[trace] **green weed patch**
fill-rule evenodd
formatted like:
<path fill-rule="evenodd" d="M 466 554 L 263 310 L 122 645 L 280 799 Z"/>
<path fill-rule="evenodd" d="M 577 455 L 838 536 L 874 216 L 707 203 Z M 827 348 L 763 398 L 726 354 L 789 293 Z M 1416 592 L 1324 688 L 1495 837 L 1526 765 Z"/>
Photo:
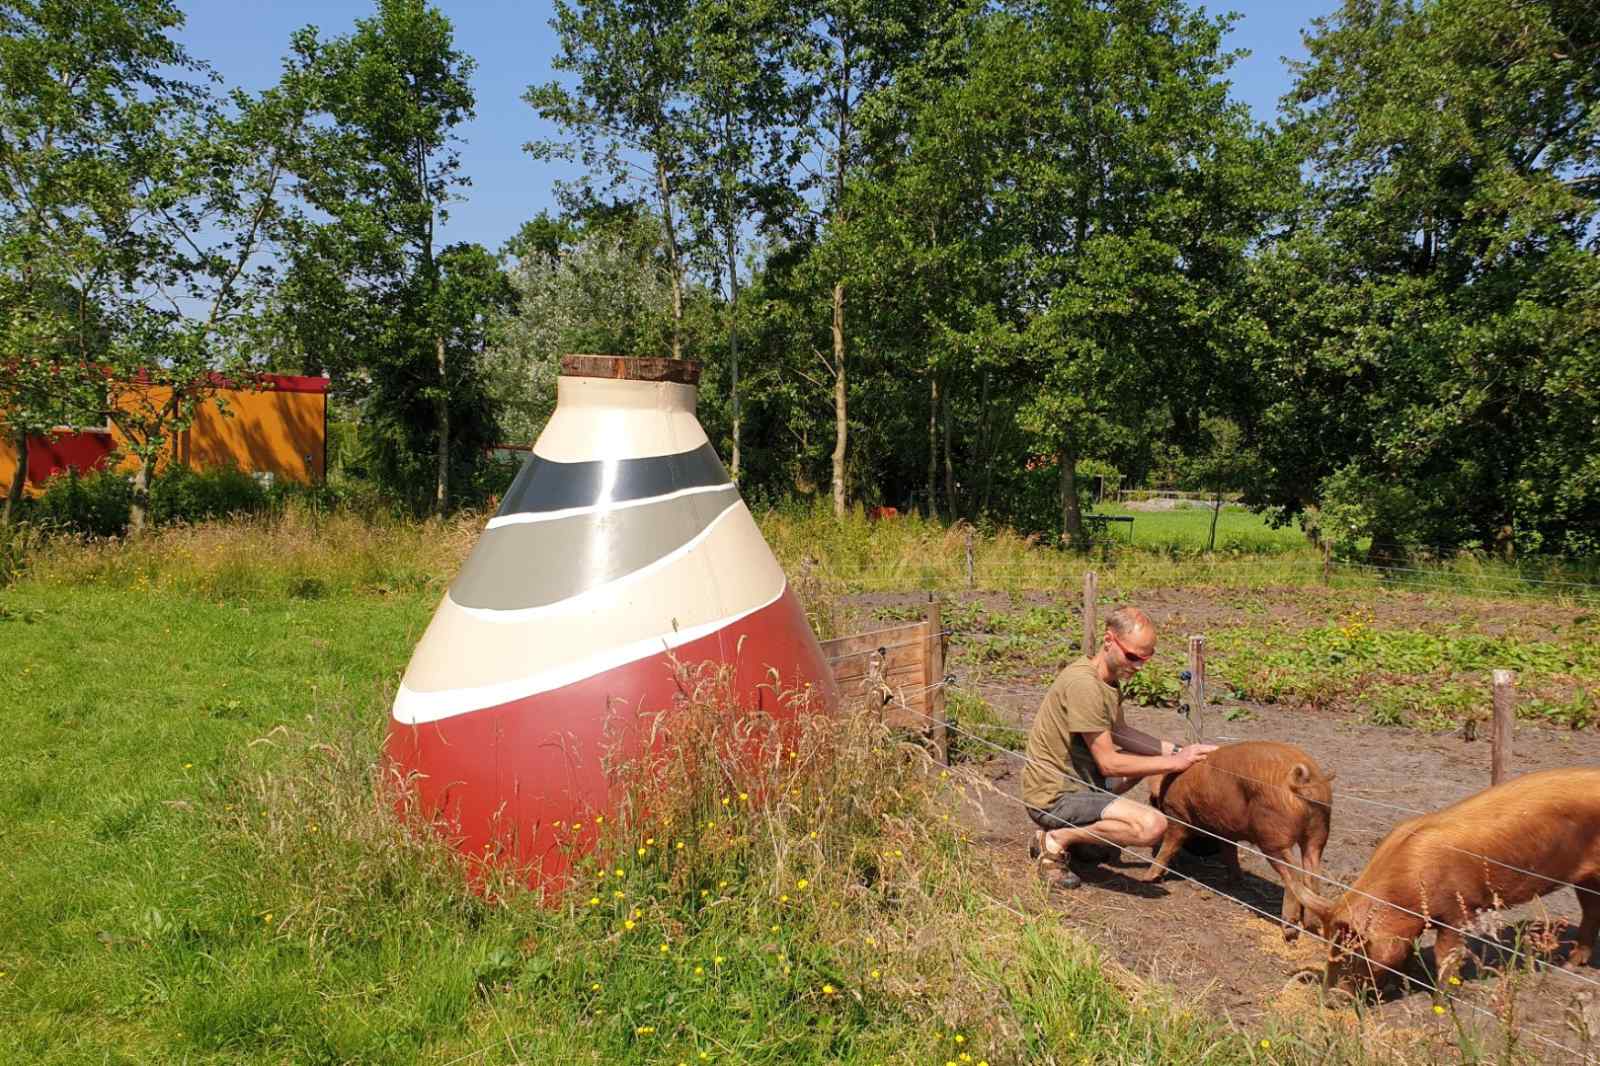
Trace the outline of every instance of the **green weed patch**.
<path fill-rule="evenodd" d="M 1246 626 L 1213 633 L 1209 671 L 1239 699 L 1260 702 L 1294 701 L 1315 707 L 1357 702 L 1374 723 L 1444 729 L 1487 716 L 1490 703 L 1489 673 L 1496 668 L 1517 670 L 1520 685 L 1531 696 L 1520 705 L 1519 714 L 1584 729 L 1598 721 L 1591 690 L 1600 685 L 1600 644 L 1585 641 L 1555 642 L 1469 633 L 1379 629 L 1359 619 L 1338 625 L 1289 630 Z"/>

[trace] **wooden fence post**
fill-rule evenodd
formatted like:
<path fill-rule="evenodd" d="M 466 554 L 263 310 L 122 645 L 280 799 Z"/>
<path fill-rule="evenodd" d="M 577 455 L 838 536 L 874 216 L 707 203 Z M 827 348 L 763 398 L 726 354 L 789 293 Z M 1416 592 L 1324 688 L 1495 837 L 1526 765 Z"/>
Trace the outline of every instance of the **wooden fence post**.
<path fill-rule="evenodd" d="M 1330 585 L 1331 581 L 1331 542 L 1325 539 L 1322 544 L 1322 582 L 1325 587 Z"/>
<path fill-rule="evenodd" d="M 924 708 L 930 720 L 930 733 L 941 763 L 949 765 L 949 735 L 946 717 L 946 701 L 944 687 L 945 636 L 943 631 L 941 605 L 931 595 L 926 614 L 927 642 L 925 656 L 925 690 Z"/>
<path fill-rule="evenodd" d="M 974 529 L 968 524 L 965 531 L 965 566 L 967 586 L 970 590 L 974 584 Z"/>
<path fill-rule="evenodd" d="M 1188 669 L 1190 677 L 1189 684 L 1188 701 L 1190 709 L 1190 722 L 1197 742 L 1202 740 L 1206 694 L 1205 673 L 1205 637 L 1201 635 L 1190 635 L 1188 639 Z"/>
<path fill-rule="evenodd" d="M 1507 765 L 1511 757 L 1513 724 L 1515 715 L 1515 675 L 1511 670 L 1493 670 L 1493 722 L 1491 744 L 1491 784 L 1496 785 L 1504 780 Z"/>
<path fill-rule="evenodd" d="M 1094 570 L 1085 572 L 1083 594 L 1083 624 L 1084 628 L 1083 655 L 1091 657 L 1096 654 L 1099 641 L 1099 634 L 1097 624 L 1097 608 L 1098 588 L 1097 575 Z"/>

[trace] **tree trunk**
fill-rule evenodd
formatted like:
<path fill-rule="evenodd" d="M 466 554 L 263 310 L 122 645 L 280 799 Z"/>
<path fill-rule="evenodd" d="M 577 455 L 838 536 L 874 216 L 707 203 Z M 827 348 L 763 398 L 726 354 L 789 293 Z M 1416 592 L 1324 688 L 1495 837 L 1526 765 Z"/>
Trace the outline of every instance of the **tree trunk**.
<path fill-rule="evenodd" d="M 1084 536 L 1081 511 L 1076 482 L 1076 453 L 1072 445 L 1063 445 L 1057 454 L 1060 470 L 1060 501 L 1064 540 L 1070 546 L 1081 549 L 1087 546 Z"/>
<path fill-rule="evenodd" d="M 937 373 L 930 375 L 930 405 L 928 425 L 928 456 L 926 476 L 926 500 L 925 515 L 930 519 L 937 516 L 937 421 L 939 402 L 939 385 Z"/>
<path fill-rule="evenodd" d="M 672 358 L 682 359 L 683 295 L 683 272 L 680 261 L 680 255 L 671 208 L 671 180 L 663 160 L 658 156 L 656 160 L 657 191 L 661 209 L 664 241 L 668 255 L 669 269 L 671 274 L 672 348 Z"/>
<path fill-rule="evenodd" d="M 139 465 L 134 476 L 129 525 L 130 536 L 136 536 L 142 533 L 147 521 L 149 501 L 149 482 L 151 459 L 148 455 L 140 454 Z"/>
<path fill-rule="evenodd" d="M 17 465 L 6 498 L 0 524 L 10 525 L 14 514 L 21 499 L 26 480 L 29 455 L 28 434 L 24 429 L 17 432 Z"/>
<path fill-rule="evenodd" d="M 943 448 L 945 495 L 948 514 L 952 521 L 959 515 L 960 511 L 953 471 L 953 464 L 951 454 L 951 423 L 950 406 L 947 395 L 942 410 L 943 432 Z"/>
<path fill-rule="evenodd" d="M 1213 551 L 1215 547 L 1216 532 L 1221 503 L 1221 490 L 1217 489 L 1215 495 L 1213 509 L 1213 513 L 1210 524 L 1210 531 L 1207 552 Z"/>
<path fill-rule="evenodd" d="M 833 311 L 832 328 L 835 380 L 835 446 L 832 457 L 832 485 L 835 516 L 843 518 L 847 507 L 845 472 L 847 441 L 847 387 L 844 328 L 844 282 L 835 282 L 833 290 Z"/>
<path fill-rule="evenodd" d="M 990 507 L 992 498 L 994 441 L 996 434 L 993 428 L 993 418 L 990 403 L 990 373 L 986 370 L 982 373 L 980 407 L 983 413 L 983 420 L 979 437 L 980 442 L 978 450 L 979 462 L 983 471 L 983 485 L 978 513 L 986 514 Z M 978 514 L 968 514 L 969 518 L 975 519 Z"/>
<path fill-rule="evenodd" d="M 435 511 L 441 518 L 446 514 L 448 503 L 448 484 L 450 421 L 445 339 L 442 333 L 435 336 L 435 345 L 440 391 L 435 403 L 438 434 Z"/>
<path fill-rule="evenodd" d="M 740 448 L 742 416 L 739 385 L 739 351 L 738 312 L 739 284 L 734 230 L 731 225 L 725 229 L 725 252 L 728 263 L 731 295 L 729 323 L 730 367 L 730 392 L 732 412 L 732 422 L 731 477 L 736 483 L 739 479 L 741 460 Z"/>

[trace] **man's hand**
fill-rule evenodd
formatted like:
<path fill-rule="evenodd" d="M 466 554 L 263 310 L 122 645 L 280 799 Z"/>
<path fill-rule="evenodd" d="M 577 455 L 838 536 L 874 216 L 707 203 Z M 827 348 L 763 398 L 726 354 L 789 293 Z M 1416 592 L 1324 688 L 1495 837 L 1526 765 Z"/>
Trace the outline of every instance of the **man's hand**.
<path fill-rule="evenodd" d="M 1217 749 L 1218 745 L 1210 744 L 1193 744 L 1177 750 L 1172 757 L 1175 763 L 1174 769 L 1180 771 L 1185 770 L 1197 762 L 1204 761 L 1209 753 Z"/>

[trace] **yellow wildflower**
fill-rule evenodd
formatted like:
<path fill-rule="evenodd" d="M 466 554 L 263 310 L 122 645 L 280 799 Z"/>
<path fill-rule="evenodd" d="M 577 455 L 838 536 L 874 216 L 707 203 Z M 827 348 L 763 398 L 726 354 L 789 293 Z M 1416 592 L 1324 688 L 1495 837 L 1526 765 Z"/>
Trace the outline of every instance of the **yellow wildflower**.
<path fill-rule="evenodd" d="M 641 857 L 645 856 L 647 852 L 647 848 L 641 847 L 637 849 L 637 855 Z"/>
<path fill-rule="evenodd" d="M 648 846 L 653 846 L 655 842 L 655 837 L 647 837 L 644 843 Z"/>
<path fill-rule="evenodd" d="M 1268 1050 L 1271 1046 L 1270 1040 L 1266 1039 L 1261 1039 L 1259 1046 L 1264 1050 Z"/>
<path fill-rule="evenodd" d="M 626 919 L 624 923 L 624 929 L 630 931 L 637 925 L 633 919 Z"/>
<path fill-rule="evenodd" d="M 699 965 L 694 968 L 694 973 L 696 976 L 700 976 L 704 974 L 704 967 Z"/>
<path fill-rule="evenodd" d="M 740 792 L 738 797 L 741 802 L 748 801 L 748 794 L 744 792 Z"/>
<path fill-rule="evenodd" d="M 599 896 L 594 896 L 589 899 L 588 904 L 591 906 L 597 906 L 601 902 Z"/>
<path fill-rule="evenodd" d="M 659 952 L 663 954 L 669 953 L 669 945 L 666 943 L 662 943 L 659 947 Z"/>
<path fill-rule="evenodd" d="M 823 994 L 830 996 L 836 993 L 836 989 L 831 984 L 825 983 L 822 987 Z"/>
<path fill-rule="evenodd" d="M 809 884 L 809 880 L 802 878 L 797 881 L 796 886 L 798 890 L 805 890 Z"/>
<path fill-rule="evenodd" d="M 1446 1013 L 1446 1008 L 1442 1005 L 1434 1005 L 1433 1010 L 1436 1015 L 1442 1015 Z"/>
<path fill-rule="evenodd" d="M 877 979 L 881 978 L 881 971 L 877 969 L 873 969 L 870 973 L 870 975 L 873 979 Z"/>
<path fill-rule="evenodd" d="M 597 992 L 600 991 L 602 987 L 600 983 L 596 982 L 591 985 L 591 991 Z"/>

